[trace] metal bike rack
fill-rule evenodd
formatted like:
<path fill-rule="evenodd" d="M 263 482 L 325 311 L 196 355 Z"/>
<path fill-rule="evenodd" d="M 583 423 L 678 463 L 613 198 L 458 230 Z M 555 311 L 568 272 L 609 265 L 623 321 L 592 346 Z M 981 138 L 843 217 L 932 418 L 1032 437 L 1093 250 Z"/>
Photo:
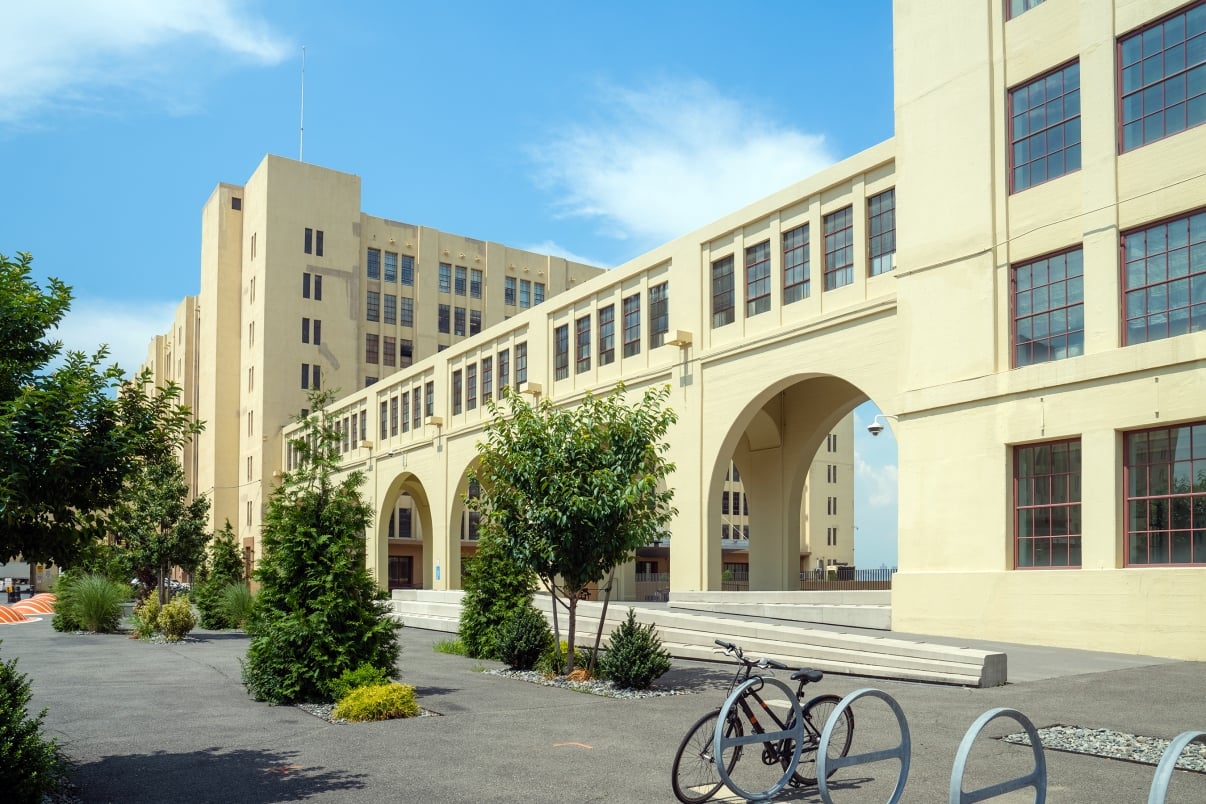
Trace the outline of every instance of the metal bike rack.
<path fill-rule="evenodd" d="M 759 801 L 768 799 L 780 792 L 788 783 L 797 767 L 803 746 L 804 729 L 802 709 L 794 691 L 783 682 L 774 677 L 751 677 L 732 691 L 721 708 L 713 738 L 713 757 L 719 777 L 730 790 L 750 801 Z M 766 791 L 750 792 L 738 787 L 729 776 L 724 759 L 724 751 L 734 747 L 778 741 L 791 738 L 794 742 L 794 751 L 792 759 L 779 782 Z M 724 732 L 730 711 L 748 688 L 755 685 L 772 686 L 782 691 L 791 708 L 791 714 L 787 722 L 795 725 L 791 730 L 746 734 L 736 737 L 725 736 Z"/>
<path fill-rule="evenodd" d="M 990 710 L 981 715 L 968 730 L 960 744 L 952 771 L 949 800 L 950 804 L 971 804 L 1000 796 L 1027 787 L 1035 788 L 1035 804 L 1045 804 L 1047 787 L 1047 771 L 1043 748 L 1036 729 L 1030 720 L 1017 710 L 1002 707 Z M 962 785 L 967 761 L 973 744 L 983 729 L 989 722 L 1002 717 L 1010 718 L 1020 724 L 1028 735 L 1035 762 L 1034 770 L 1029 774 L 969 792 L 963 792 Z"/>
<path fill-rule="evenodd" d="M 819 792 L 825 804 L 833 804 L 827 780 L 830 773 L 840 768 L 872 763 L 892 759 L 900 759 L 901 765 L 896 786 L 886 804 L 898 804 L 906 784 L 910 767 L 911 751 L 911 737 L 906 718 L 897 701 L 886 692 L 873 688 L 864 688 L 847 695 L 830 715 L 826 723 L 817 749 L 816 766 Z M 853 702 L 865 697 L 874 697 L 883 700 L 894 713 L 901 731 L 901 742 L 894 748 L 850 756 L 830 758 L 828 752 L 834 726 Z"/>
<path fill-rule="evenodd" d="M 1165 804 L 1169 784 L 1177 762 L 1183 750 L 1190 744 L 1196 742 L 1206 744 L 1206 732 L 1200 731 L 1186 731 L 1177 736 L 1165 750 L 1157 767 L 1153 780 L 1148 799 L 1148 804 Z"/>

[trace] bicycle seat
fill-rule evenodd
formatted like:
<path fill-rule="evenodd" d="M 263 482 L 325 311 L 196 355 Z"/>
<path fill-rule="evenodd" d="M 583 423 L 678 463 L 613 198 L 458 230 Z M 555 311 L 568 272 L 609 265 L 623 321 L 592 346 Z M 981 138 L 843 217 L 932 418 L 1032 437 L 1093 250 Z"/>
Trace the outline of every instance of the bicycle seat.
<path fill-rule="evenodd" d="M 791 676 L 791 680 L 805 679 L 809 683 L 815 683 L 819 681 L 823 678 L 823 672 L 813 669 L 803 668 L 794 672 Z"/>

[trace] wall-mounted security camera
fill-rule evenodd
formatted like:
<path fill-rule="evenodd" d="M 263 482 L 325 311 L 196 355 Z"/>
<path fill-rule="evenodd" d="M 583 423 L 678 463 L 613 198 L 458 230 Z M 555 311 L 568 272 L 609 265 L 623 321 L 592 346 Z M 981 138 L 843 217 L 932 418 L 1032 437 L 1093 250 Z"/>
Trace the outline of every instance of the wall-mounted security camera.
<path fill-rule="evenodd" d="M 873 436 L 878 436 L 884 429 L 884 425 L 877 421 L 868 425 L 867 429 L 869 433 Z"/>

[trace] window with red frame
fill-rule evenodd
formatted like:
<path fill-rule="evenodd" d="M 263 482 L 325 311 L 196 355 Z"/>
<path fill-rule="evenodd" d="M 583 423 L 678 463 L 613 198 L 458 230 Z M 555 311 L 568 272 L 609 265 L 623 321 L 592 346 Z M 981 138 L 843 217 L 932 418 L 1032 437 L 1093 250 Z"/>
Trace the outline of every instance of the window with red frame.
<path fill-rule="evenodd" d="M 1009 94 L 1010 116 L 1010 141 L 1011 192 L 1017 192 L 1080 169 L 1081 165 L 1081 134 L 1079 76 L 1079 64 L 1074 62 L 1012 89 Z"/>
<path fill-rule="evenodd" d="M 1173 14 L 1119 39 L 1118 48 L 1121 141 L 1120 150 L 1125 152 L 1206 122 L 1206 2 L 1199 2 L 1191 7 Z"/>
<path fill-rule="evenodd" d="M 1124 451 L 1126 494 L 1126 563 L 1131 566 L 1181 564 L 1206 564 L 1206 421 L 1126 433 Z"/>
<path fill-rule="evenodd" d="M 1015 568 L 1079 567 L 1081 563 L 1081 447 L 1079 438 L 1014 447 L 1015 523 Z"/>
<path fill-rule="evenodd" d="M 1015 265 L 1012 270 L 1012 298 L 1014 342 L 1014 366 L 1019 367 L 1080 355 L 1084 352 L 1083 250 L 1077 248 L 1066 252 Z"/>
<path fill-rule="evenodd" d="M 1190 215 L 1124 233 L 1122 238 L 1124 301 L 1124 345 L 1148 342 L 1206 329 L 1206 209 Z"/>

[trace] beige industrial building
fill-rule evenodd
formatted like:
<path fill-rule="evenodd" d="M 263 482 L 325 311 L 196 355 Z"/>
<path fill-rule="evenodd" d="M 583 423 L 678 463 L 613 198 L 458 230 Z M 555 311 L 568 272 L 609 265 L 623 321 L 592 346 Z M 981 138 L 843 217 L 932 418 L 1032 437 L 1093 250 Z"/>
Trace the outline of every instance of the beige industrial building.
<path fill-rule="evenodd" d="M 319 388 L 351 390 L 367 387 L 602 273 L 600 269 L 544 255 L 367 215 L 360 211 L 360 178 L 314 165 L 269 155 L 244 185 L 219 184 L 202 212 L 201 294 L 182 301 L 170 331 L 151 340 L 145 365 L 159 386 L 173 380 L 206 430 L 182 454 L 189 489 L 212 498 L 211 525 L 218 527 L 228 520 L 239 534 L 250 567 L 259 555 L 259 529 L 265 501 L 280 466 L 282 428 L 306 411 L 308 391 Z M 420 531 L 409 496 L 401 495 L 380 522 L 392 544 L 389 587 L 423 586 Z M 828 515 L 829 527 L 852 532 L 852 491 L 848 482 L 841 485 L 843 516 Z M 475 550 L 476 528 L 464 516 L 460 534 L 464 553 Z M 829 547 L 829 563 L 849 564 L 853 546 L 847 538 L 845 551 Z M 365 441 L 367 418 L 348 425 L 347 439 Z M 743 543 L 735 538 L 728 548 L 740 563 Z M 499 365 L 500 385 L 508 369 Z M 664 560 L 655 572 L 669 571 Z M 482 375 L 483 395 L 490 380 Z"/>
<path fill-rule="evenodd" d="M 748 586 L 752 591 L 798 589 L 804 488 L 815 456 L 853 409 L 868 398 L 878 404 L 899 445 L 899 570 L 892 584 L 892 625 L 897 630 L 1205 660 L 1206 652 L 1206 125 L 1206 2 L 1033 0 L 895 1 L 895 137 L 604 273 L 583 278 L 539 307 L 524 310 L 339 400 L 330 413 L 361 437 L 346 440 L 343 466 L 367 471 L 366 495 L 378 512 L 368 564 L 385 586 L 395 550 L 385 524 L 402 494 L 413 504 L 423 587 L 456 588 L 460 581 L 462 502 L 486 414 L 480 401 L 505 385 L 566 406 L 623 378 L 632 392 L 668 383 L 679 419 L 669 438 L 678 513 L 670 525 L 668 593 L 723 589 L 726 555 L 720 499 L 736 463 L 749 500 Z"/>

